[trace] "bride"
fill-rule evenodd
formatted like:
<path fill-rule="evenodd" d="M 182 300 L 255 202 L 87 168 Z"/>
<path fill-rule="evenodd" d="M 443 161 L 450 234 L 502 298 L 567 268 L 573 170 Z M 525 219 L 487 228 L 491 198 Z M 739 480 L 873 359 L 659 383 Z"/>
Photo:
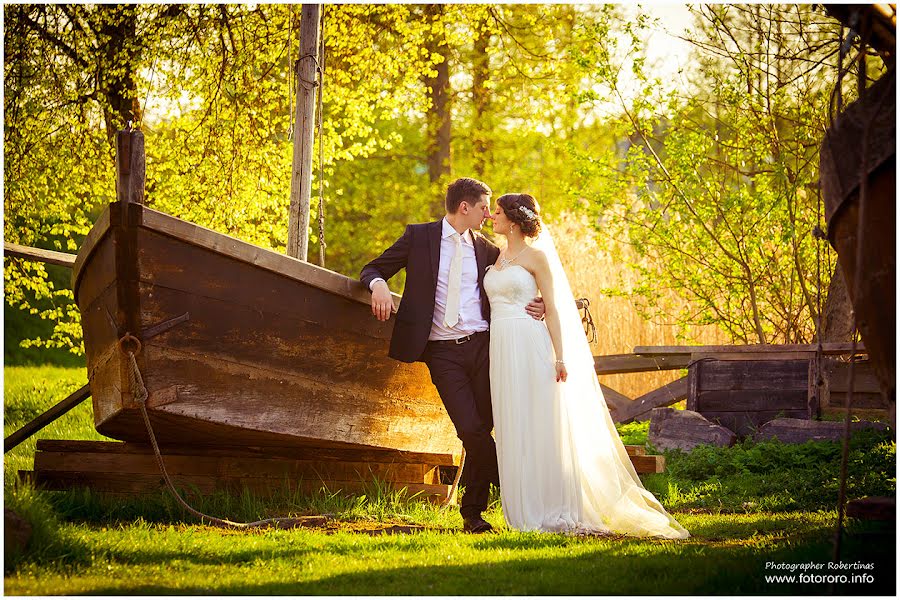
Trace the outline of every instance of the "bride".
<path fill-rule="evenodd" d="M 519 530 L 610 533 L 683 539 L 690 535 L 642 485 L 613 424 L 596 377 L 593 359 L 567 279 L 548 233 L 544 233 L 530 246 L 526 239 L 536 237 L 542 228 L 537 201 L 529 194 L 506 194 L 499 198 L 493 215 L 494 231 L 507 237 L 507 247 L 484 277 L 484 289 L 491 303 L 490 380 L 503 512 L 509 527 Z M 546 306 L 546 323 L 532 319 L 523 307 L 540 291 Z"/>

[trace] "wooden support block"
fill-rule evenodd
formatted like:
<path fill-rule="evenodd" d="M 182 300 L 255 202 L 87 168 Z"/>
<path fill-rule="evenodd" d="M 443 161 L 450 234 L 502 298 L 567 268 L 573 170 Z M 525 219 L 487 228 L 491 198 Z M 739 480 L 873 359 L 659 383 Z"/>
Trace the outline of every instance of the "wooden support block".
<path fill-rule="evenodd" d="M 449 467 L 433 464 L 406 462 L 370 462 L 363 460 L 341 460 L 323 457 L 316 448 L 300 454 L 307 458 L 297 458 L 296 449 L 291 449 L 292 458 L 265 456 L 262 449 L 242 450 L 238 456 L 231 455 L 229 448 L 191 448 L 179 447 L 176 454 L 167 449 L 162 453 L 162 460 L 175 486 L 195 490 L 204 494 L 217 490 L 250 490 L 261 495 L 280 490 L 314 492 L 325 486 L 328 490 L 355 493 L 366 491 L 377 480 L 394 490 L 406 488 L 411 495 L 420 492 L 426 496 L 444 499 L 451 486 L 441 483 L 440 469 Z M 68 489 L 74 487 L 86 487 L 103 492 L 133 494 L 155 492 L 165 485 L 155 454 L 149 446 L 128 443 L 60 440 L 38 440 L 34 471 L 29 476 L 38 484 L 51 489 Z M 340 459 L 370 455 L 386 461 L 394 454 L 363 451 L 341 450 Z"/>
<path fill-rule="evenodd" d="M 300 460 L 340 460 L 353 462 L 416 463 L 446 466 L 458 465 L 461 459 L 458 454 L 440 454 L 405 452 L 393 450 L 325 448 L 300 446 L 293 447 L 225 446 L 177 446 L 167 445 L 160 448 L 164 455 L 249 457 L 270 458 L 280 458 Z M 146 454 L 152 453 L 152 448 L 147 444 L 77 440 L 61 440 L 39 439 L 35 445 L 38 451 Z"/>
<path fill-rule="evenodd" d="M 324 488 L 333 493 L 357 494 L 367 491 L 372 485 L 372 481 L 296 480 L 262 477 L 212 477 L 197 475 L 170 475 L 176 488 L 187 493 L 209 494 L 219 490 L 238 492 L 245 490 L 261 495 L 271 494 L 282 490 L 290 492 L 315 493 Z M 158 492 L 166 488 L 162 475 L 124 473 L 35 470 L 37 471 L 20 471 L 20 475 L 45 489 L 62 490 L 84 487 L 98 492 L 134 495 Z M 439 501 L 446 498 L 450 490 L 450 485 L 387 482 L 388 488 L 397 491 L 405 488 L 409 495 L 420 494 L 431 501 Z"/>
<path fill-rule="evenodd" d="M 169 475 L 209 475 L 217 477 L 257 477 L 330 480 L 370 480 L 376 478 L 388 481 L 411 483 L 423 483 L 429 468 L 421 464 L 400 464 L 248 458 L 242 457 L 172 456 L 163 455 L 163 461 Z M 43 451 L 35 453 L 35 469 L 53 471 L 78 471 L 90 465 L 90 471 L 153 474 L 159 473 L 159 467 L 154 455 L 123 454 L 60 453 Z"/>
<path fill-rule="evenodd" d="M 665 469 L 665 457 L 661 455 L 646 455 L 642 456 L 632 456 L 631 459 L 637 473 L 647 474 L 652 473 L 662 473 Z"/>

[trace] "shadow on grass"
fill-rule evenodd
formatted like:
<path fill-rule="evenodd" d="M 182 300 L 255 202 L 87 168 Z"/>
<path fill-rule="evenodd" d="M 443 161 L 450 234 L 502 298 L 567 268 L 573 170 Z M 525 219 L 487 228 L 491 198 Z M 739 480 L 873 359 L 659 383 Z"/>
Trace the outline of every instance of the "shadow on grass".
<path fill-rule="evenodd" d="M 893 595 L 896 583 L 893 531 L 890 527 L 858 527 L 844 540 L 843 562 L 874 562 L 872 569 L 841 569 L 828 567 L 832 555 L 831 530 L 824 527 L 799 541 L 790 540 L 766 546 L 756 543 L 714 546 L 699 538 L 678 542 L 634 539 L 594 541 L 588 547 L 579 540 L 562 536 L 528 536 L 523 540 L 520 534 L 486 536 L 473 544 L 477 549 L 491 553 L 492 561 L 469 564 L 439 564 L 380 569 L 376 558 L 358 565 L 348 564 L 349 572 L 317 577 L 315 572 L 305 571 L 306 581 L 283 581 L 277 573 L 290 571 L 268 561 L 297 564 L 313 549 L 283 548 L 266 555 L 265 571 L 273 574 L 269 581 L 261 583 L 224 583 L 213 588 L 198 586 L 171 586 L 142 583 L 100 586 L 79 591 L 90 595 L 125 594 L 325 595 L 580 595 L 659 594 L 677 595 L 790 594 Z M 801 564 L 809 562 L 825 564 L 824 570 L 810 569 L 807 574 L 851 576 L 865 571 L 875 577 L 872 583 L 848 583 L 829 589 L 827 582 L 778 583 L 765 580 L 767 576 L 789 573 L 771 568 L 767 563 Z M 141 556 L 140 562 L 163 563 L 175 560 L 233 566 L 239 576 L 241 569 L 259 569 L 259 553 L 245 552 L 201 558 L 180 551 Z M 535 551 L 525 556 L 494 560 L 498 553 L 522 550 Z M 545 549 L 562 547 L 567 556 L 540 557 Z M 397 537 L 401 546 L 416 545 L 416 535 Z M 123 562 L 138 558 L 119 555 Z M 317 550 L 334 553 L 335 548 Z M 261 572 L 251 578 L 259 581 Z"/>

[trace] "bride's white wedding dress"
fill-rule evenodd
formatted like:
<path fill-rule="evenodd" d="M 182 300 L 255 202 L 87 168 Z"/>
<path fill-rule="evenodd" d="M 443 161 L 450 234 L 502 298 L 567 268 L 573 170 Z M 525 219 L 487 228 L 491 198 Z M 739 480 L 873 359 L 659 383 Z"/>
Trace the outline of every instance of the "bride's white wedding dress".
<path fill-rule="evenodd" d="M 533 275 L 522 266 L 490 267 L 484 278 L 484 289 L 491 303 L 490 379 L 503 512 L 508 525 L 515 530 L 559 532 L 608 532 L 639 536 L 658 536 L 682 539 L 690 535 L 641 483 L 614 426 L 597 381 L 594 363 L 566 277 L 548 235 L 540 237 L 552 266 L 555 302 L 562 322 L 564 356 L 569 376 L 564 384 L 555 382 L 555 356 L 546 324 L 527 315 L 525 307 L 539 292 Z"/>

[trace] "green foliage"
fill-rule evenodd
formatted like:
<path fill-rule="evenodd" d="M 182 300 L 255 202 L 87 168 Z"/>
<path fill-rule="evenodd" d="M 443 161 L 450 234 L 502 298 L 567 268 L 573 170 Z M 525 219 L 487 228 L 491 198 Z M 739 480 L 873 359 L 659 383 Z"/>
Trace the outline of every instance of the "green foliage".
<path fill-rule="evenodd" d="M 811 339 L 816 309 L 816 248 L 808 232 L 822 219 L 816 215 L 817 148 L 825 123 L 834 61 L 822 62 L 833 49 L 836 26 L 807 6 L 699 6 L 691 40 L 697 47 L 690 84 L 670 92 L 647 66 L 642 44 L 653 23 L 644 12 L 627 19 L 615 5 L 445 5 L 433 15 L 422 5 L 344 5 L 324 7 L 323 165 L 314 164 L 310 257 L 325 243 L 327 267 L 351 276 L 401 234 L 404 223 L 438 218 L 446 180 L 467 174 L 484 179 L 496 192 L 533 192 L 550 219 L 565 211 L 590 212 L 607 242 L 632 244 L 641 258 L 633 264 L 641 283 L 610 291 L 634 296 L 647 317 L 675 319 L 680 325 L 716 323 L 736 341 L 801 342 Z M 146 135 L 147 169 L 146 203 L 153 208 L 276 251 L 286 248 L 292 153 L 294 79 L 300 11 L 296 5 L 11 5 L 5 6 L 4 234 L 7 241 L 74 252 L 105 205 L 115 199 L 113 135 L 132 119 Z M 55 326 L 33 344 L 82 352 L 78 314 L 67 286 L 56 285 L 42 265 L 7 258 L 4 265 L 7 304 L 36 312 Z M 450 69 L 447 112 L 452 122 L 449 175 L 430 179 L 429 161 L 437 136 L 431 85 L 439 64 Z M 320 240 L 315 217 L 320 190 L 325 200 L 325 240 Z M 684 309 L 666 303 L 672 289 Z M 402 275 L 391 284 L 402 291 Z"/>
<path fill-rule="evenodd" d="M 756 442 L 747 439 L 731 447 L 699 446 L 688 452 L 669 450 L 662 452 L 666 459 L 665 473 L 641 476 L 646 486 L 668 508 L 675 510 L 701 510 L 732 513 L 754 513 L 762 511 L 829 510 L 837 506 L 842 445 L 838 442 L 812 441 L 801 444 L 785 444 L 775 441 Z M 847 498 L 859 498 L 867 496 L 893 496 L 896 492 L 896 444 L 890 431 L 867 430 L 855 431 L 851 437 L 848 465 Z M 648 441 L 649 421 L 616 426 L 624 444 L 646 444 L 650 453 L 659 453 Z"/>
<path fill-rule="evenodd" d="M 716 323 L 737 343 L 804 343 L 813 339 L 818 310 L 816 296 L 825 293 L 830 272 L 824 263 L 820 283 L 817 279 L 817 253 L 828 254 L 828 246 L 817 247 L 811 230 L 823 222 L 817 195 L 818 148 L 826 127 L 829 95 L 837 74 L 831 56 L 840 24 L 823 18 L 812 6 L 695 6 L 696 25 L 688 36 L 694 47 L 695 70 L 684 75 L 692 81 L 673 90 L 653 78 L 639 59 L 632 63 L 639 89 L 629 96 L 615 55 L 589 43 L 579 44 L 573 58 L 599 91 L 579 99 L 589 105 L 606 98 L 615 100 L 622 111 L 606 124 L 628 141 L 597 156 L 574 147 L 570 150 L 589 179 L 604 181 L 598 193 L 575 186 L 573 195 L 589 198 L 599 222 L 598 230 L 608 242 L 629 242 L 641 257 L 631 265 L 640 275 L 640 284 L 619 291 L 636 295 L 647 318 L 676 317 L 680 325 Z M 584 28 L 579 35 L 586 42 L 600 41 L 604 32 Z M 675 316 L 666 291 L 672 291 L 687 307 Z M 645 32 L 646 23 L 637 20 L 632 33 Z"/>

